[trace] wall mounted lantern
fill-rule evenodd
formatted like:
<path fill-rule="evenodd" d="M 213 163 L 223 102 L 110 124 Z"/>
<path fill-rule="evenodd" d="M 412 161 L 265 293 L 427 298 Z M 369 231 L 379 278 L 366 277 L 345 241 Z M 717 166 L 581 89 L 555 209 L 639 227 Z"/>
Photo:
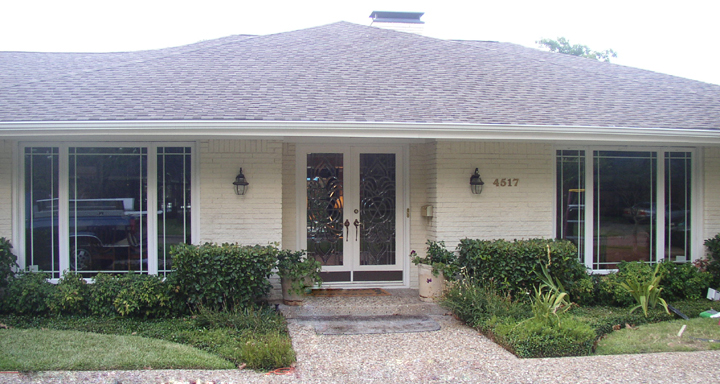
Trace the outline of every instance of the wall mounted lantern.
<path fill-rule="evenodd" d="M 236 195 L 244 195 L 246 192 L 249 184 L 244 175 L 242 171 L 242 168 L 240 168 L 239 172 L 234 181 L 233 184 L 235 187 L 235 191 Z"/>
<path fill-rule="evenodd" d="M 476 168 L 474 173 L 470 178 L 470 188 L 473 194 L 481 194 L 481 193 L 483 189 L 484 183 L 481 178 L 478 171 L 478 168 Z"/>

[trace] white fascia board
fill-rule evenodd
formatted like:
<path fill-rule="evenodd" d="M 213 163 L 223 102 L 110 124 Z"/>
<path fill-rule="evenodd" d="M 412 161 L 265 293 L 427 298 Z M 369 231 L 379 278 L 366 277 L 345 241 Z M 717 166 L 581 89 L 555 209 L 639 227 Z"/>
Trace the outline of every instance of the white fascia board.
<path fill-rule="evenodd" d="M 617 144 L 630 143 L 692 144 L 699 145 L 720 145 L 720 126 L 716 129 L 605 127 L 547 126 L 482 124 L 440 123 L 345 122 L 251 121 L 194 121 L 79 121 L 57 122 L 0 122 L 0 138 L 76 138 L 97 135 L 104 137 L 166 137 L 170 135 L 179 138 L 250 137 L 258 138 L 307 137 L 425 139 L 446 140 L 503 140 L 546 141 L 550 142 L 577 141 L 611 143 Z"/>

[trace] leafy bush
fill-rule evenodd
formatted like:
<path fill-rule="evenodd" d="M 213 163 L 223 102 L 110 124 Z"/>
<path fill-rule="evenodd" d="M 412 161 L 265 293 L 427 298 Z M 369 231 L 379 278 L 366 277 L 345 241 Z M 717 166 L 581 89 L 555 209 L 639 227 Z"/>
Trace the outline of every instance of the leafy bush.
<path fill-rule="evenodd" d="M 49 310 L 47 299 L 53 296 L 55 291 L 55 286 L 47 281 L 49 275 L 42 273 L 29 273 L 25 272 L 19 274 L 14 278 L 10 280 L 6 290 L 6 294 L 1 304 L 1 310 L 6 313 L 12 313 L 20 315 L 33 315 L 35 316 L 47 314 Z"/>
<path fill-rule="evenodd" d="M 694 265 L 690 263 L 686 263 L 678 264 L 670 262 L 664 262 L 660 264 L 663 275 L 663 280 L 662 285 L 664 289 L 663 294 L 664 298 L 669 301 L 689 299 L 694 300 L 705 297 L 707 290 L 710 286 L 713 278 L 710 272 L 702 271 Z"/>
<path fill-rule="evenodd" d="M 497 323 L 505 321 L 516 322 L 528 318 L 532 315 L 529 305 L 525 303 L 512 298 L 512 296 L 497 289 L 491 280 L 480 282 L 475 278 L 463 275 L 461 279 L 450 287 L 443 298 L 443 305 L 448 308 L 460 319 L 484 332 L 490 331 Z"/>
<path fill-rule="evenodd" d="M 706 267 L 706 271 L 712 274 L 713 278 L 711 283 L 714 288 L 720 287 L 720 233 L 712 238 L 705 240 L 704 244 L 707 248 L 709 253 L 709 259 Z"/>
<path fill-rule="evenodd" d="M 579 297 L 590 297 L 589 287 L 591 286 L 585 267 L 578 259 L 576 247 L 570 241 L 560 240 L 537 239 L 508 241 L 504 240 L 485 241 L 481 240 L 463 239 L 458 247 L 459 251 L 459 266 L 466 268 L 468 274 L 482 281 L 495 281 L 501 289 L 515 295 L 529 294 L 541 281 L 534 271 L 539 271 L 538 266 L 543 265 L 566 287 L 572 299 L 573 294 L 577 291 Z"/>
<path fill-rule="evenodd" d="M 207 243 L 199 246 L 186 244 L 178 244 L 170 250 L 175 270 L 174 275 L 179 291 L 186 299 L 192 309 L 202 305 L 212 309 L 231 308 L 236 305 L 245 306 L 253 305 L 256 301 L 267 294 L 271 287 L 268 279 L 275 265 L 278 252 L 277 248 L 273 246 L 242 246 L 235 244 L 226 244 L 219 245 Z"/>
<path fill-rule="evenodd" d="M 0 237 L 0 300 L 2 297 L 2 290 L 8 286 L 9 281 L 14 275 L 14 271 L 18 266 L 16 261 L 17 259 L 15 255 L 11 252 L 12 247 L 11 243 L 4 237 Z"/>
<path fill-rule="evenodd" d="M 124 282 L 119 275 L 99 274 L 93 277 L 93 284 L 90 285 L 89 294 L 88 307 L 91 314 L 103 317 L 110 317 L 117 316 L 117 311 L 114 305 L 114 301 L 118 294 L 123 288 Z"/>
<path fill-rule="evenodd" d="M 628 307 L 634 304 L 635 300 L 628 290 L 621 286 L 627 280 L 635 281 L 641 284 L 648 284 L 653 272 L 652 266 L 643 262 L 622 262 L 618 265 L 618 271 L 602 276 L 593 279 L 596 284 L 596 288 L 598 299 L 595 304 L 602 305 L 608 305 L 622 307 Z"/>
<path fill-rule="evenodd" d="M 168 317 L 182 315 L 184 307 L 173 306 L 176 287 L 167 282 L 163 282 L 162 277 L 158 276 L 131 273 L 118 275 L 100 274 L 96 275 L 90 287 L 88 306 L 91 313 L 98 316 L 111 316 L 142 317 L 146 318 L 153 317 Z"/>
<path fill-rule="evenodd" d="M 47 303 L 51 312 L 57 314 L 85 314 L 88 308 L 89 294 L 89 290 L 88 285 L 83 278 L 79 274 L 72 272 L 65 272 L 55 288 L 53 295 L 49 296 Z"/>
<path fill-rule="evenodd" d="M 113 302 L 114 307 L 121 316 L 152 317 L 164 317 L 172 315 L 171 306 L 172 298 L 167 285 L 160 276 L 139 274 L 128 274 L 118 278 L 125 281 L 122 288 L 117 294 Z"/>
<path fill-rule="evenodd" d="M 279 277 L 286 279 L 290 279 L 291 283 L 291 290 L 295 293 L 302 294 L 306 288 L 310 287 L 315 284 L 322 285 L 322 280 L 320 274 L 322 263 L 313 258 L 307 258 L 304 251 L 299 251 L 283 250 L 278 252 L 277 259 L 277 266 Z"/>
<path fill-rule="evenodd" d="M 411 261 L 416 265 L 421 264 L 431 265 L 432 269 L 432 274 L 437 277 L 442 272 L 444 277 L 449 280 L 453 280 L 455 279 L 459 269 L 457 262 L 457 257 L 454 252 L 447 249 L 444 241 L 435 242 L 435 241 L 428 240 L 426 244 L 428 245 L 425 258 L 420 258 L 414 250 L 410 254 Z"/>
<path fill-rule="evenodd" d="M 531 358 L 544 357 L 580 356 L 589 355 L 597 338 L 596 333 L 589 325 L 571 317 L 566 317 L 556 326 L 549 326 L 543 322 L 531 319 L 514 324 L 500 324 L 495 329 L 494 335 L 497 342 L 514 352 L 519 357 Z"/>

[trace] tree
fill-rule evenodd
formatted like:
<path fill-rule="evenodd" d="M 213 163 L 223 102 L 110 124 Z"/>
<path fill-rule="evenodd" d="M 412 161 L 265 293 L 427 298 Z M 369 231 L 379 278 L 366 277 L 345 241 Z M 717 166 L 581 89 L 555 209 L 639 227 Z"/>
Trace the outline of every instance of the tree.
<path fill-rule="evenodd" d="M 536 42 L 540 47 L 544 47 L 548 49 L 552 52 L 556 52 L 594 59 L 599 61 L 610 62 L 610 58 L 616 58 L 617 54 L 614 50 L 610 49 L 603 51 L 594 51 L 585 45 L 576 44 L 572 45 L 565 37 L 560 37 L 556 40 L 548 39 L 542 39 Z"/>

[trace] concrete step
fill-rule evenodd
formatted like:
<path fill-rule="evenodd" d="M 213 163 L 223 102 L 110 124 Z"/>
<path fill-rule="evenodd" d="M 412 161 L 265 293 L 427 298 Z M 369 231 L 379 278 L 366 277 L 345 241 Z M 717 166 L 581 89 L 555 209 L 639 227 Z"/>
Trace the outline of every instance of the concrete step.
<path fill-rule="evenodd" d="M 417 289 L 386 289 L 390 296 L 332 297 L 321 297 L 309 296 L 305 298 L 303 305 L 299 306 L 288 306 L 280 303 L 279 309 L 288 319 L 316 317 L 352 316 L 379 316 L 406 315 L 410 316 L 419 315 L 442 315 L 449 312 L 436 303 L 420 301 Z"/>

